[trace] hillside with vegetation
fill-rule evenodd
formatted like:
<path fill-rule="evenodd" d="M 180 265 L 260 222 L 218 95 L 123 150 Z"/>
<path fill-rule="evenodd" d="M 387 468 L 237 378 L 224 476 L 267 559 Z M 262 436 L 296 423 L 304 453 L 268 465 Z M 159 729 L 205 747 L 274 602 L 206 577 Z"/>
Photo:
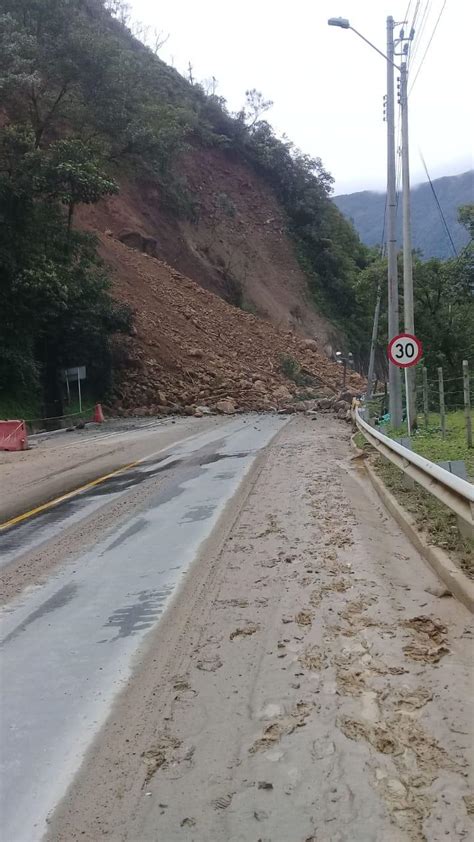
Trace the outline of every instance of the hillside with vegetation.
<path fill-rule="evenodd" d="M 110 274 L 97 253 L 93 207 L 105 225 L 120 208 L 125 226 L 154 236 L 154 256 L 167 258 L 239 307 L 266 309 L 263 303 L 245 299 L 245 272 L 252 272 L 252 251 L 247 257 L 247 268 L 224 249 L 211 254 L 215 242 L 223 241 L 239 208 L 220 183 L 217 194 L 209 196 L 202 159 L 218 160 L 231 175 L 240 167 L 255 205 L 261 183 L 278 213 L 260 222 L 270 230 L 279 225 L 281 239 L 293 238 L 285 253 L 288 288 L 301 286 L 292 306 L 294 320 L 307 330 L 318 324 L 318 310 L 343 326 L 353 306 L 353 281 L 367 256 L 356 235 L 328 198 L 332 180 L 320 161 L 300 153 L 287 141 L 280 141 L 262 115 L 268 105 L 257 91 L 248 91 L 245 106 L 237 115 L 229 114 L 224 100 L 178 74 L 132 35 L 120 19 L 120 4 L 93 0 L 2 0 L 0 23 L 0 87 L 2 94 L 0 153 L 0 248 L 5 320 L 2 324 L 0 378 L 3 391 L 42 389 L 48 413 L 59 399 L 59 369 L 81 362 L 88 365 L 91 386 L 102 392 L 112 385 L 108 337 L 131 329 L 133 312 L 114 300 Z M 198 232 L 203 216 L 207 216 L 206 232 L 186 241 L 182 228 Z M 271 262 L 276 270 L 281 256 L 269 254 L 263 285 L 271 279 Z M 138 213 L 126 198 L 147 192 Z M 239 252 L 239 237 L 234 233 L 230 251 Z M 307 320 L 305 311 L 311 311 L 316 318 Z M 148 218 L 147 231 L 139 224 Z"/>
<path fill-rule="evenodd" d="M 197 399 L 202 391 L 220 397 L 223 388 L 255 389 L 251 383 L 263 383 L 266 364 L 275 389 L 282 379 L 298 387 L 339 385 L 340 370 L 326 361 L 336 348 L 353 352 L 358 369 L 366 367 L 372 314 L 378 278 L 384 270 L 375 254 L 366 248 L 330 198 L 333 180 L 322 164 L 276 136 L 265 115 L 270 105 L 257 90 L 247 90 L 242 110 L 231 115 L 224 99 L 191 78 L 185 79 L 131 33 L 120 0 L 0 0 L 0 256 L 2 315 L 0 326 L 0 399 L 34 397 L 46 417 L 62 412 L 62 368 L 87 365 L 89 394 L 131 408 L 138 403 L 186 409 L 173 383 L 189 383 L 188 393 Z M 189 284 L 186 307 L 193 330 L 187 332 L 180 307 L 180 283 Z M 270 383 L 266 401 L 250 398 L 245 405 L 264 408 L 272 405 Z M 296 337 L 313 339 L 312 362 Z M 463 281 L 454 280 L 456 306 L 462 307 Z M 459 277 L 457 267 L 442 270 L 443 284 Z M 263 352 L 254 371 L 254 348 Z M 225 369 L 236 371 L 223 387 Z M 196 363 L 207 354 L 207 368 Z"/>
<path fill-rule="evenodd" d="M 436 197 L 428 182 L 415 186 L 411 191 L 412 205 L 412 234 L 413 246 L 424 259 L 436 258 L 447 259 L 454 257 L 450 236 L 458 253 L 467 245 L 469 237 L 467 231 L 458 221 L 458 208 L 473 201 L 474 193 L 474 170 L 458 175 L 439 178 L 432 182 Z M 366 245 L 378 247 L 381 241 L 385 206 L 385 192 L 362 191 L 354 193 L 335 196 L 334 201 L 345 217 L 353 223 L 362 240 Z M 397 216 L 398 242 L 402 242 L 402 216 L 400 202 Z M 440 204 L 449 232 L 448 234 L 435 198 Z"/>

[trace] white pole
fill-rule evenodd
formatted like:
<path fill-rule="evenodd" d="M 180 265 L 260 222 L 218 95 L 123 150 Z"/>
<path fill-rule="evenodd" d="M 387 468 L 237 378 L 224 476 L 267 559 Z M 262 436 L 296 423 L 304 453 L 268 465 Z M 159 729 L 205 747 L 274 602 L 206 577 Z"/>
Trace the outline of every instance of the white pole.
<path fill-rule="evenodd" d="M 405 378 L 406 405 L 407 425 L 408 437 L 412 436 L 411 435 L 411 418 L 410 407 L 409 388 L 409 384 L 408 369 L 406 366 L 404 370 Z"/>
<path fill-rule="evenodd" d="M 77 374 L 78 389 L 79 405 L 79 411 L 81 414 L 82 410 L 82 398 L 81 393 L 80 374 L 79 369 L 78 367 Z"/>
<path fill-rule="evenodd" d="M 473 444 L 472 433 L 471 404 L 470 399 L 470 389 L 469 368 L 469 364 L 467 360 L 463 360 L 463 380 L 464 400 L 466 427 L 467 444 L 468 448 L 472 448 Z"/>
<path fill-rule="evenodd" d="M 399 332 L 398 270 L 397 263 L 396 207 L 395 129 L 394 96 L 394 17 L 388 16 L 387 21 L 387 104 L 386 112 L 387 118 L 387 246 L 388 268 L 388 337 L 389 343 Z M 398 367 L 389 361 L 389 401 L 392 427 L 400 428 L 402 421 L 402 413 L 400 371 Z"/>
<path fill-rule="evenodd" d="M 403 274 L 404 326 L 405 332 L 414 335 L 415 331 L 414 320 L 412 252 L 410 187 L 409 154 L 408 114 L 407 65 L 404 61 L 401 65 L 400 87 L 401 122 L 402 136 L 402 169 L 403 211 Z M 407 373 L 406 380 L 407 386 L 406 397 L 410 407 L 410 418 L 415 418 L 415 369 L 413 368 Z"/>
<path fill-rule="evenodd" d="M 367 400 L 370 400 L 372 397 L 374 381 L 375 355 L 377 343 L 378 328 L 381 302 L 381 285 L 379 281 L 378 285 L 373 325 L 368 373 Z"/>

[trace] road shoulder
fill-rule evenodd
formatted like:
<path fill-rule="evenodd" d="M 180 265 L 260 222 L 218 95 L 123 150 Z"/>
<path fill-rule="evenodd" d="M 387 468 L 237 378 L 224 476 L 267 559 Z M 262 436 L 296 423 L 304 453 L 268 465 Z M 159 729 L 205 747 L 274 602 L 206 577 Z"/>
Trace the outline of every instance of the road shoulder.
<path fill-rule="evenodd" d="M 42 439 L 36 443 L 31 450 L 15 453 L 0 452 L 0 525 L 13 518 L 144 457 L 160 449 L 171 445 L 190 435 L 196 434 L 224 423 L 228 420 L 216 417 L 202 419 L 182 418 L 139 425 L 119 428 L 112 421 L 98 432 L 92 428 Z"/>

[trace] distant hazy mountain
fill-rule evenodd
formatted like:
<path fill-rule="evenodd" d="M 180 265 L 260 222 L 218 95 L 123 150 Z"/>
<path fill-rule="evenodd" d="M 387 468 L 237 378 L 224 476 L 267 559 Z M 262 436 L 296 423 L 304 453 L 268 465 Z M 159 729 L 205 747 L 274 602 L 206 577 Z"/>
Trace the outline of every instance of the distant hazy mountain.
<path fill-rule="evenodd" d="M 419 249 L 425 258 L 435 257 L 444 258 L 453 257 L 453 252 L 434 197 L 429 184 L 424 183 L 412 189 L 412 238 L 414 248 Z M 380 244 L 382 234 L 385 203 L 385 193 L 365 191 L 333 197 L 334 201 L 343 214 L 352 221 L 363 242 L 371 246 Z M 457 210 L 460 205 L 474 202 L 474 170 L 459 175 L 440 178 L 432 182 L 457 251 L 466 245 L 468 238 L 467 231 L 457 223 Z M 401 248 L 402 214 L 402 205 L 400 196 L 397 217 L 398 237 Z"/>

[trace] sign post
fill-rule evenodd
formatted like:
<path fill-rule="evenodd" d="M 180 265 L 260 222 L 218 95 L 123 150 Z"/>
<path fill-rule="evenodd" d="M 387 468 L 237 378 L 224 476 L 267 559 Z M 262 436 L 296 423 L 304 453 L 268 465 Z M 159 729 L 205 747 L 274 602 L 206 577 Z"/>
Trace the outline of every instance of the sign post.
<path fill-rule="evenodd" d="M 79 412 L 82 413 L 82 398 L 81 381 L 86 379 L 86 366 L 77 366 L 63 370 L 63 379 L 66 383 L 68 401 L 70 404 L 70 387 L 69 378 L 76 378 L 77 382 L 79 407 Z"/>
<path fill-rule="evenodd" d="M 408 376 L 407 372 L 408 368 L 416 365 L 422 357 L 423 350 L 420 340 L 412 334 L 405 333 L 394 337 L 388 345 L 387 354 L 390 361 L 395 365 L 405 370 L 405 390 L 407 421 L 408 436 L 411 436 L 412 420 L 410 416 Z"/>
<path fill-rule="evenodd" d="M 409 394 L 408 371 L 408 367 L 405 367 L 404 371 L 405 389 L 406 408 L 407 420 L 407 432 L 409 438 L 411 435 L 411 429 L 410 406 Z"/>

